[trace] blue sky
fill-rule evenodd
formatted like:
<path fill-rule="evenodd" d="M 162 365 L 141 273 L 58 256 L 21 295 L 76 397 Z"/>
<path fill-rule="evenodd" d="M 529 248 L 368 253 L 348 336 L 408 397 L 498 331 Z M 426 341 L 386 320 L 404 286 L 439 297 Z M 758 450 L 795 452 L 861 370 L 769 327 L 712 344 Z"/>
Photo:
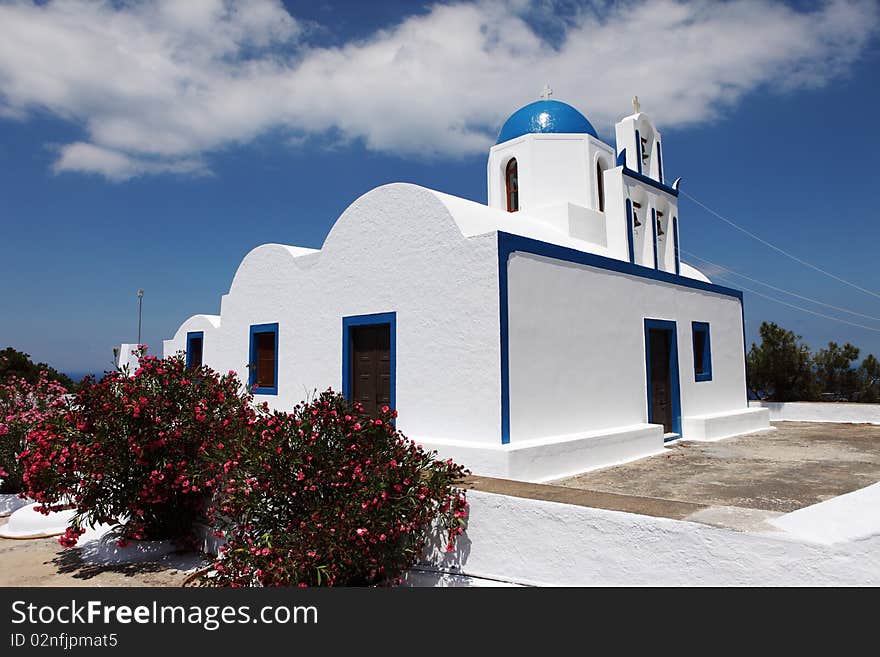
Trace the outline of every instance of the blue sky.
<path fill-rule="evenodd" d="M 485 155 L 504 119 L 550 83 L 557 98 L 578 106 L 610 143 L 613 121 L 631 111 L 629 100 L 634 93 L 663 132 L 667 178 L 684 177 L 683 189 L 728 218 L 808 261 L 879 294 L 877 201 L 879 136 L 872 117 L 880 103 L 878 10 L 875 2 L 681 2 L 645 0 L 614 4 L 513 0 L 457 4 L 218 1 L 118 3 L 67 0 L 38 3 L 0 1 L 0 346 L 11 345 L 68 372 L 99 371 L 110 366 L 112 345 L 136 339 L 137 288 L 145 288 L 143 340 L 155 349 L 193 312 L 215 313 L 243 255 L 267 241 L 318 247 L 340 213 L 359 195 L 384 182 L 409 181 L 485 203 Z M 785 258 L 733 230 L 683 197 L 680 214 L 683 250 L 808 297 L 880 319 L 880 297 L 862 293 Z M 880 355 L 880 323 L 790 298 L 742 280 L 714 278 L 721 283 L 747 286 L 810 309 L 875 328 L 860 328 L 803 313 L 745 292 L 747 335 L 753 341 L 762 319 L 796 330 L 814 349 L 834 339 Z"/>

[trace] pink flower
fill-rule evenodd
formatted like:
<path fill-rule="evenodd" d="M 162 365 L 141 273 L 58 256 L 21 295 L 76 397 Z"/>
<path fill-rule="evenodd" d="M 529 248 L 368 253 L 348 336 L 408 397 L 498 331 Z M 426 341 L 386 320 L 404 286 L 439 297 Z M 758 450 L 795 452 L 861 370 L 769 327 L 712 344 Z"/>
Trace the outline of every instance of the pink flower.
<path fill-rule="evenodd" d="M 358 528 L 356 531 L 356 532 L 358 536 L 362 536 L 367 533 L 368 530 L 364 528 Z"/>

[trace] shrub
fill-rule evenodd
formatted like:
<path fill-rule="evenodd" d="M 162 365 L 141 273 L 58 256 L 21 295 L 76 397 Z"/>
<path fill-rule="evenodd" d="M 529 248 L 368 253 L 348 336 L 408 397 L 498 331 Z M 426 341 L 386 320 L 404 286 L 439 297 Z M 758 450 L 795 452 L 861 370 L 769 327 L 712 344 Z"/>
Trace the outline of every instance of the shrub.
<path fill-rule="evenodd" d="M 48 373 L 44 371 L 39 374 L 32 383 L 22 377 L 8 375 L 0 385 L 0 480 L 0 493 L 18 493 L 22 487 L 22 468 L 17 456 L 24 450 L 27 436 L 31 430 L 52 418 L 62 415 L 66 407 L 67 390 L 57 382 L 49 379 Z"/>
<path fill-rule="evenodd" d="M 53 381 L 64 387 L 69 391 L 73 391 L 77 389 L 78 384 L 65 374 L 59 372 L 54 368 L 44 363 L 34 363 L 28 354 L 17 350 L 12 347 L 7 347 L 0 351 L 0 381 L 6 381 L 12 378 L 22 378 L 32 385 L 41 380 Z"/>
<path fill-rule="evenodd" d="M 194 525 L 205 518 L 213 493 L 224 480 L 224 463 L 235 460 L 237 447 L 247 435 L 255 417 L 250 397 L 233 372 L 223 376 L 205 367 L 188 371 L 182 355 L 161 359 L 145 355 L 145 348 L 139 349 L 140 366 L 130 377 L 124 372 L 110 372 L 97 382 L 87 380 L 63 418 L 53 418 L 30 433 L 27 449 L 21 454 L 26 492 L 40 502 L 45 513 L 72 501 L 77 512 L 61 544 L 74 545 L 85 524 L 120 523 L 122 544 L 129 539 L 175 539 L 181 542 L 193 537 Z"/>
<path fill-rule="evenodd" d="M 259 416 L 253 441 L 243 449 L 239 464 L 230 464 L 234 476 L 227 482 L 217 521 L 226 532 L 227 541 L 205 582 L 222 586 L 364 585 L 396 582 L 419 558 L 437 519 L 450 549 L 463 530 L 467 509 L 464 492 L 453 485 L 467 472 L 450 460 L 441 462 L 398 432 L 392 424 L 397 412 L 384 407 L 377 418 L 364 418 L 362 406 L 351 407 L 342 396 L 328 390 L 309 403 L 300 404 L 290 413 L 265 411 Z"/>

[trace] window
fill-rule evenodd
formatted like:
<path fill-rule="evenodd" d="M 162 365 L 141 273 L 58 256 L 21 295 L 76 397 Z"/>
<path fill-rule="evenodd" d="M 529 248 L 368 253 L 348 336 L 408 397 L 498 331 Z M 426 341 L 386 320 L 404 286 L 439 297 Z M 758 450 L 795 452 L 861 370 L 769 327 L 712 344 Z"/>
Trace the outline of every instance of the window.
<path fill-rule="evenodd" d="M 704 322 L 692 322 L 693 347 L 694 363 L 695 381 L 699 382 L 712 380 L 710 333 L 709 323 Z"/>
<path fill-rule="evenodd" d="M 276 395 L 278 387 L 277 377 L 278 373 L 278 323 L 272 324 L 252 325 L 250 329 L 249 372 L 249 384 L 255 394 L 269 394 Z"/>
<path fill-rule="evenodd" d="M 506 167 L 506 173 L 505 177 L 506 183 L 506 190 L 507 208 L 508 212 L 516 212 L 519 208 L 518 183 L 518 166 L 515 158 L 509 161 Z"/>
<path fill-rule="evenodd" d="M 203 343 L 204 333 L 201 331 L 197 332 L 188 332 L 186 346 L 186 365 L 187 369 L 194 369 L 200 367 L 203 363 Z"/>
<path fill-rule="evenodd" d="M 597 160 L 596 167 L 598 197 L 598 210 L 603 213 L 605 209 L 605 197 L 604 186 L 603 171 L 600 163 Z"/>

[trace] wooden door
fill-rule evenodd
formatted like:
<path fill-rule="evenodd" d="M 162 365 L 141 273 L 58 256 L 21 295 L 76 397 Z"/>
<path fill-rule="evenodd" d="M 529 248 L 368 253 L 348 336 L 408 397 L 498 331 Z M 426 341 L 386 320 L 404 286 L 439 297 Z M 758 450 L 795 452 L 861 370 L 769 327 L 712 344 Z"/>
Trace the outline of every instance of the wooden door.
<path fill-rule="evenodd" d="M 376 416 L 380 407 L 391 404 L 391 351 L 390 324 L 378 324 L 352 327 L 350 335 L 351 345 L 351 381 L 352 401 L 361 403 L 366 414 Z"/>
<path fill-rule="evenodd" d="M 663 424 L 665 434 L 673 431 L 672 420 L 672 388 L 670 365 L 671 359 L 671 331 L 659 329 L 649 329 L 650 368 L 649 377 L 651 388 L 651 397 L 649 403 L 650 414 L 649 421 L 656 424 Z"/>

